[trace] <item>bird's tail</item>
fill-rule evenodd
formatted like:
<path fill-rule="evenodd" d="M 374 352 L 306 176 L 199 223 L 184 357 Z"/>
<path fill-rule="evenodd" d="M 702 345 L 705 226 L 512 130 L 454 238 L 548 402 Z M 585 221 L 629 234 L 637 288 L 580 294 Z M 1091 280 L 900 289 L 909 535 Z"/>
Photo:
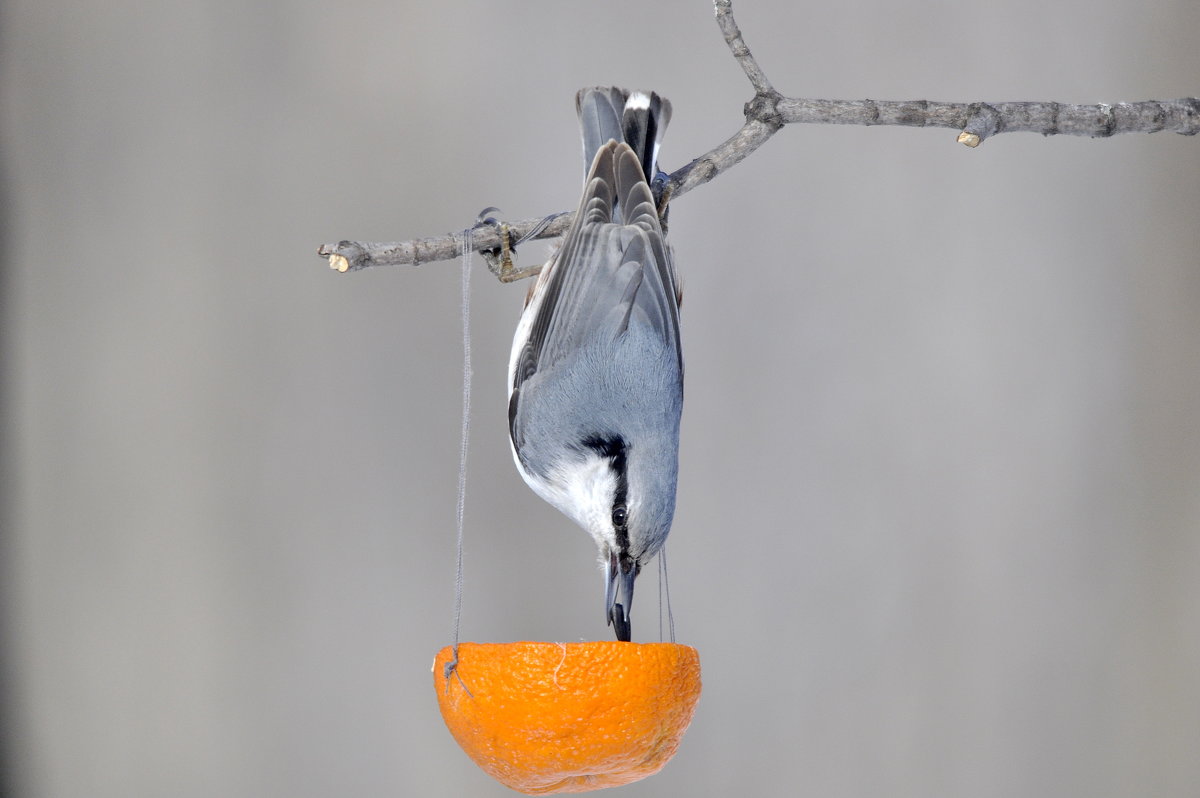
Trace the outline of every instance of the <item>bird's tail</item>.
<path fill-rule="evenodd" d="M 600 148 L 610 140 L 627 143 L 639 158 L 647 183 L 652 182 L 657 170 L 656 160 L 660 143 L 671 116 L 671 106 L 668 100 L 653 92 L 630 91 L 613 87 L 588 87 L 577 92 L 576 105 L 582 131 L 585 175 L 589 170 Z"/>

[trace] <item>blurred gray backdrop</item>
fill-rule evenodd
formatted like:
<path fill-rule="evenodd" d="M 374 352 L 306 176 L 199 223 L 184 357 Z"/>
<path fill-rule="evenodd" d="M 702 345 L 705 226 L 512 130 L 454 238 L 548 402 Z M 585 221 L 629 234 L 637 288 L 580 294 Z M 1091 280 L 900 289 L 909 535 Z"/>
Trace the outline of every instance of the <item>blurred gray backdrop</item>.
<path fill-rule="evenodd" d="M 457 263 L 336 275 L 314 253 L 327 240 L 396 240 L 464 228 L 489 204 L 517 219 L 574 207 L 582 174 L 572 93 L 590 83 L 655 88 L 675 103 L 662 162 L 675 169 L 736 131 L 749 88 L 718 35 L 707 0 L 489 3 L 8 0 L 0 27 L 4 209 L 4 408 L 3 653 L 9 784 L 13 795 L 39 797 L 508 795 L 459 752 L 437 714 L 428 665 L 451 634 L 460 371 Z M 736 169 L 674 204 L 671 230 L 685 287 L 687 389 L 678 516 L 669 550 L 678 638 L 700 648 L 706 693 L 676 760 L 624 795 L 1191 796 L 1200 773 L 1200 140 L 1165 134 L 1097 140 L 1005 135 L 969 151 L 943 129 L 789 127 Z M 801 97 L 1117 102 L 1200 95 L 1200 5 L 1192 0 L 796 3 L 739 1 L 735 9 L 749 43 L 781 92 Z M 526 285 L 499 286 L 477 260 L 473 297 L 476 398 L 467 516 L 464 640 L 606 639 L 592 541 L 528 491 L 513 469 L 505 435 L 504 368 Z M 657 639 L 655 580 L 645 576 L 635 611 L 637 639 Z M 540 242 L 520 251 L 527 264 L 545 255 Z"/>

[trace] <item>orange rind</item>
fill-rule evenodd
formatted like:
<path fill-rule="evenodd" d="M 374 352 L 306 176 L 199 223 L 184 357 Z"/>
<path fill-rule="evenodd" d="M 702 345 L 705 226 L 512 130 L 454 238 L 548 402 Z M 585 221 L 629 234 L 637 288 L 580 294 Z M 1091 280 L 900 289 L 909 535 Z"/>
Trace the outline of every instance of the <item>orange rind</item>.
<path fill-rule="evenodd" d="M 604 641 L 571 643 L 519 642 L 500 644 L 462 643 L 455 667 L 447 668 L 455 656 L 451 646 L 439 651 L 432 671 L 439 707 L 451 735 L 478 766 L 506 786 L 527 794 L 579 792 L 627 784 L 658 772 L 676 751 L 693 716 L 701 690 L 699 656 L 695 648 L 677 644 Z"/>

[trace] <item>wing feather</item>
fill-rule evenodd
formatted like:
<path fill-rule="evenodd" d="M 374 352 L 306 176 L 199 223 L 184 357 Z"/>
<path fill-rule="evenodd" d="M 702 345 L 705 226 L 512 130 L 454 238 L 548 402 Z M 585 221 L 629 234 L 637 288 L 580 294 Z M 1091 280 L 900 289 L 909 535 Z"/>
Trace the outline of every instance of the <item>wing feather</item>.
<path fill-rule="evenodd" d="M 539 280 L 530 309 L 533 314 L 529 334 L 515 359 L 509 425 L 515 429 L 521 387 L 536 373 L 553 367 L 597 336 L 620 336 L 635 322 L 652 331 L 675 356 L 682 372 L 677 279 L 652 195 L 643 174 L 639 157 L 627 144 L 611 141 L 600 147 L 593 162 L 577 216 L 562 245 Z"/>

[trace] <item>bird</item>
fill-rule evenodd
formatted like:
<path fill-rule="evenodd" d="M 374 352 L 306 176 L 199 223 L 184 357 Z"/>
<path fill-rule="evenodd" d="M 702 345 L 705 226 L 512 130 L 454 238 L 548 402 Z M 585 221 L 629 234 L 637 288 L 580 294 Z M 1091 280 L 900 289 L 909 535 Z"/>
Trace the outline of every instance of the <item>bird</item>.
<path fill-rule="evenodd" d="M 595 541 L 604 578 L 606 620 L 619 641 L 631 641 L 631 610 L 635 581 L 643 566 L 661 550 L 671 529 L 676 501 L 680 420 L 683 402 L 683 359 L 680 335 L 681 290 L 652 187 L 657 175 L 657 153 L 672 112 L 670 102 L 656 93 L 592 86 L 576 93 L 576 108 L 581 127 L 586 175 L 577 214 L 555 253 L 550 256 L 529 293 L 514 336 L 508 373 L 510 442 L 516 467 L 532 491 L 585 529 Z"/>

